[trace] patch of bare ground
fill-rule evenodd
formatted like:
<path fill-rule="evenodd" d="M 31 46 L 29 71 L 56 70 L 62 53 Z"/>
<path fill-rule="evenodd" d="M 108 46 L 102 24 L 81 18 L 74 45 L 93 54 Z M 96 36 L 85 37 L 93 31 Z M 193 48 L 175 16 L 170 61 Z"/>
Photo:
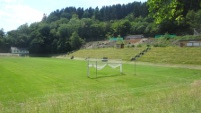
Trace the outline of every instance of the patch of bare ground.
<path fill-rule="evenodd" d="M 192 84 L 191 82 L 191 86 L 194 87 L 201 87 L 201 80 L 195 80 Z"/>

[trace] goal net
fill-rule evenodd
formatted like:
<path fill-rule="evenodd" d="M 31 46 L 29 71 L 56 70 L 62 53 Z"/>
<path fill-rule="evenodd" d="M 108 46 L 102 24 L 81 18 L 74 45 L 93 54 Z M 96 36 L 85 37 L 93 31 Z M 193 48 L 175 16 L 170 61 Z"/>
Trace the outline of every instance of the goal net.
<path fill-rule="evenodd" d="M 96 78 L 97 76 L 97 71 L 100 70 L 101 70 L 107 66 L 108 66 L 114 69 L 119 67 L 120 71 L 119 69 L 120 73 L 122 73 L 122 60 L 118 59 L 87 59 L 87 76 L 90 77 L 90 68 L 95 68 L 96 70 Z"/>

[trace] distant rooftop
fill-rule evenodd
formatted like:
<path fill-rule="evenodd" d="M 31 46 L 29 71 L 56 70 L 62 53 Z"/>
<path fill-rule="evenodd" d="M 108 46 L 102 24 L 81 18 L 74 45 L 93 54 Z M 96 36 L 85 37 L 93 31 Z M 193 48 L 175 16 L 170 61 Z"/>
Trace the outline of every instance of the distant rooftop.
<path fill-rule="evenodd" d="M 125 37 L 126 40 L 135 39 L 144 38 L 144 35 L 130 35 Z"/>

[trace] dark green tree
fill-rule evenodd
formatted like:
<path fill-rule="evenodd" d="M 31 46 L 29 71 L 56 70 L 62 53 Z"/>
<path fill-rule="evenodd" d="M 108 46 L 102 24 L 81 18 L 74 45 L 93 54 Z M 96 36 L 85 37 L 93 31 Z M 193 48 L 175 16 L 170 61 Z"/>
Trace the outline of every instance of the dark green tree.
<path fill-rule="evenodd" d="M 192 10 L 188 12 L 186 16 L 187 23 L 190 25 L 191 29 L 201 29 L 201 10 L 200 10 L 196 12 Z"/>
<path fill-rule="evenodd" d="M 81 47 L 84 42 L 84 40 L 80 38 L 77 32 L 73 32 L 71 37 L 70 38 L 70 44 L 73 50 L 78 49 Z"/>
<path fill-rule="evenodd" d="M 152 16 L 155 20 L 156 23 L 159 24 L 166 20 L 175 20 L 179 21 L 183 19 L 182 11 L 183 12 L 182 4 L 176 0 L 148 0 L 149 12 L 150 16 Z"/>
<path fill-rule="evenodd" d="M 201 2 L 200 0 L 148 0 L 149 11 L 150 13 L 148 14 L 154 18 L 156 23 L 159 24 L 163 22 L 164 21 L 170 20 L 171 21 L 176 20 L 178 22 L 182 21 L 186 15 L 189 10 L 193 10 L 197 11 L 199 8 L 200 10 Z"/>
<path fill-rule="evenodd" d="M 101 20 L 101 15 L 100 11 L 98 7 L 96 7 L 94 11 L 94 13 L 95 19 L 100 20 Z"/>
<path fill-rule="evenodd" d="M 3 28 L 1 28 L 0 31 L 0 39 L 5 37 L 5 33 Z"/>
<path fill-rule="evenodd" d="M 121 21 L 117 21 L 112 24 L 113 33 L 115 36 L 116 37 L 118 35 L 122 36 L 126 36 L 126 35 L 130 34 L 131 24 L 128 20 L 119 20 Z"/>
<path fill-rule="evenodd" d="M 5 35 L 3 27 L 1 30 L 0 28 L 0 53 L 3 52 L 5 52 Z"/>

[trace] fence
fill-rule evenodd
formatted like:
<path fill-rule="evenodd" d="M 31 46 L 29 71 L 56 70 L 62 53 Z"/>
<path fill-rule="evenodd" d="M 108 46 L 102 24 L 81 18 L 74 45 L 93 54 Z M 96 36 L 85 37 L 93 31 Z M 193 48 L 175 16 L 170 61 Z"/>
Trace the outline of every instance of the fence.
<path fill-rule="evenodd" d="M 18 54 L 6 53 L 0 53 L 0 56 L 21 56 Z"/>

